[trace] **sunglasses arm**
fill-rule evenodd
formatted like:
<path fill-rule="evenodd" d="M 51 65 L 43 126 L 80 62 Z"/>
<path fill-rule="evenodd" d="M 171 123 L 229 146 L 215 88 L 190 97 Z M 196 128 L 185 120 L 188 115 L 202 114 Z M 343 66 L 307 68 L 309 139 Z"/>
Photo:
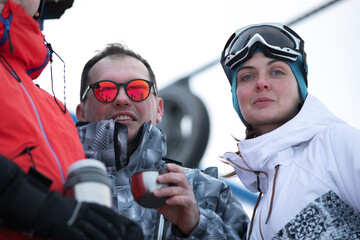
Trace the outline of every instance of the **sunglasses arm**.
<path fill-rule="evenodd" d="M 85 98 L 90 88 L 90 86 L 87 86 L 86 90 L 85 90 L 83 95 L 82 96 L 81 100 L 83 101 Z"/>

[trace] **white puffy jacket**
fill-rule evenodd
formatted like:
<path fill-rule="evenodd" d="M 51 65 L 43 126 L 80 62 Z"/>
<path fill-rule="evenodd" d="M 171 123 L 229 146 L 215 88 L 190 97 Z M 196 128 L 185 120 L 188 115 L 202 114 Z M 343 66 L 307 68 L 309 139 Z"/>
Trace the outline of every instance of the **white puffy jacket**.
<path fill-rule="evenodd" d="M 245 186 L 253 192 L 262 192 L 262 196 L 255 213 L 252 225 L 248 230 L 248 236 L 251 230 L 251 239 L 360 239 L 360 130 L 352 127 L 329 112 L 325 106 L 317 99 L 309 94 L 300 112 L 291 120 L 273 131 L 253 139 L 238 141 L 240 154 L 232 153 L 225 153 L 223 157 L 234 167 L 237 174 Z"/>

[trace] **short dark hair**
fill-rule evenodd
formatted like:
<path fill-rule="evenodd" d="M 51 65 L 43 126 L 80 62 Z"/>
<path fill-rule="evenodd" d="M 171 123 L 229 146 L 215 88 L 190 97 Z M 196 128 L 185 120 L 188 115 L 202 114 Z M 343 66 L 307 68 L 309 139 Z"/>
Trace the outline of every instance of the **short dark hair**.
<path fill-rule="evenodd" d="M 88 79 L 88 75 L 91 68 L 99 61 L 104 58 L 109 56 L 118 57 L 124 57 L 129 56 L 139 60 L 141 62 L 145 65 L 149 73 L 150 78 L 149 80 L 154 83 L 155 96 L 158 92 L 158 90 L 154 73 L 149 63 L 143 58 L 140 55 L 129 49 L 125 46 L 119 43 L 112 43 L 107 45 L 104 49 L 100 51 L 86 63 L 83 69 L 81 77 L 80 96 L 80 102 L 83 102 L 82 97 L 84 93 L 87 86 Z"/>

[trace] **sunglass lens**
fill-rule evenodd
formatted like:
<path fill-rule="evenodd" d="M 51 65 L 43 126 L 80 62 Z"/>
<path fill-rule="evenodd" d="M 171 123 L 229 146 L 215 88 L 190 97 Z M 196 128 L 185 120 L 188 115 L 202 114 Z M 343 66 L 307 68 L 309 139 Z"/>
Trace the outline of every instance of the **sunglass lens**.
<path fill-rule="evenodd" d="M 116 85 L 112 82 L 102 81 L 104 82 L 99 82 L 97 86 L 94 88 L 94 92 L 96 97 L 99 101 L 104 102 L 104 103 L 112 101 L 116 96 L 117 94 L 117 89 Z"/>
<path fill-rule="evenodd" d="M 135 101 L 142 101 L 146 99 L 149 95 L 150 91 L 150 87 L 148 83 L 146 81 L 142 80 L 135 80 L 131 82 L 130 82 L 127 87 L 127 93 L 130 98 Z"/>

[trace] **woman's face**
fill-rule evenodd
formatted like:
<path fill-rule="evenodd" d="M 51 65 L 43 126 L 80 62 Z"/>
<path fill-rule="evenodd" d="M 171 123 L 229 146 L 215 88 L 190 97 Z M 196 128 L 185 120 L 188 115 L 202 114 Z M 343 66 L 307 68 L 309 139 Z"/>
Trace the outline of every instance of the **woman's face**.
<path fill-rule="evenodd" d="M 237 96 L 241 111 L 246 121 L 250 124 L 257 135 L 261 135 L 269 132 L 277 128 L 291 119 L 298 113 L 298 106 L 300 102 L 300 95 L 296 79 L 289 65 L 285 62 L 270 58 L 265 57 L 262 52 L 256 52 L 253 57 L 244 63 L 237 73 Z"/>

